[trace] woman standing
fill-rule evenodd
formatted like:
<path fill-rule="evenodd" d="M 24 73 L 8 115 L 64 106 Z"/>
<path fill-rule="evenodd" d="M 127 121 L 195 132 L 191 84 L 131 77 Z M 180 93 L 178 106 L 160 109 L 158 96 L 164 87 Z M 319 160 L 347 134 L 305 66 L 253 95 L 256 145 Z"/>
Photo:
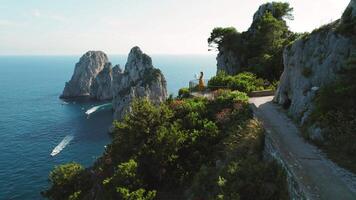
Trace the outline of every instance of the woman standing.
<path fill-rule="evenodd" d="M 203 91 L 205 87 L 204 84 L 203 76 L 204 76 L 203 72 L 200 72 L 199 83 L 198 87 L 200 91 Z"/>

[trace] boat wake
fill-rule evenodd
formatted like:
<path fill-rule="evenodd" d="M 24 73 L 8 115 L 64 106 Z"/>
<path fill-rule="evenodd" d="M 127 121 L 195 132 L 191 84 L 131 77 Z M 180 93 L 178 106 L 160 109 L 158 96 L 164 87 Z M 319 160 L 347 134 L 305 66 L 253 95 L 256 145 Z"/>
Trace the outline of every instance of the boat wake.
<path fill-rule="evenodd" d="M 54 156 L 60 153 L 70 142 L 70 141 L 75 137 L 71 135 L 67 135 L 67 136 L 63 138 L 63 139 L 52 151 L 50 155 L 53 156 Z"/>
<path fill-rule="evenodd" d="M 103 109 L 107 107 L 111 107 L 112 105 L 112 103 L 107 103 L 105 104 L 100 105 L 96 106 L 95 106 L 89 109 L 85 112 L 86 115 L 90 115 L 90 114 L 94 113 L 100 109 Z"/>

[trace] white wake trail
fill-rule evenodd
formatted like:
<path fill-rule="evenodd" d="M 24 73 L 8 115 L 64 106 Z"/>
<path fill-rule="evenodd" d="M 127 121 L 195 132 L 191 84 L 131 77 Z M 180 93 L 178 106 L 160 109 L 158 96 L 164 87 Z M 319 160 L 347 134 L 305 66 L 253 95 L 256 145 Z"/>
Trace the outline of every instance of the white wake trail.
<path fill-rule="evenodd" d="M 67 135 L 67 136 L 63 138 L 63 139 L 52 151 L 50 155 L 53 156 L 57 155 L 58 154 L 69 144 L 72 139 L 73 141 L 74 136 L 70 135 Z"/>
<path fill-rule="evenodd" d="M 108 106 L 112 106 L 112 103 L 106 103 L 108 104 L 104 104 L 96 106 L 95 106 L 89 109 L 84 113 L 87 115 L 89 115 L 95 112 L 101 108 L 108 107 Z"/>

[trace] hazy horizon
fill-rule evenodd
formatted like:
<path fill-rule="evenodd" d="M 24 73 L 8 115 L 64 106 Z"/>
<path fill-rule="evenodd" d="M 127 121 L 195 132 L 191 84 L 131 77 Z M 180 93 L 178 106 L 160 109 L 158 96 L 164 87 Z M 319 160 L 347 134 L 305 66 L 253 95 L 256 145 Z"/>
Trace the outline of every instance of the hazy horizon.
<path fill-rule="evenodd" d="M 207 38 L 214 27 L 220 27 L 234 26 L 241 32 L 246 30 L 251 24 L 253 15 L 260 5 L 269 1 L 259 0 L 244 1 L 240 0 L 153 0 L 149 1 L 137 0 L 123 0 L 119 1 L 111 0 L 102 1 L 94 0 L 82 0 L 72 1 L 68 0 L 56 1 L 34 0 L 30 2 L 22 2 L 10 0 L 0 0 L 0 51 L 0 55 L 6 56 L 47 55 L 63 56 L 70 55 L 81 55 L 89 50 L 100 50 L 110 55 L 127 55 L 133 46 L 140 46 L 143 51 L 151 55 L 206 55 L 213 54 L 217 52 L 208 52 Z M 293 32 L 309 32 L 316 28 L 339 18 L 350 0 L 317 0 L 313 1 L 303 0 L 285 0 L 281 2 L 289 2 L 294 9 L 294 20 L 287 22 Z"/>

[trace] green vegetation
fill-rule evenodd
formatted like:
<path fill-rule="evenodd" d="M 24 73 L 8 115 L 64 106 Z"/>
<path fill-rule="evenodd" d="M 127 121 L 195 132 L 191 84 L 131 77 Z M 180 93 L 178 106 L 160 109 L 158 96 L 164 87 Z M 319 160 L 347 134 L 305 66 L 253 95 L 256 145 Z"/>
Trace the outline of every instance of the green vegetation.
<path fill-rule="evenodd" d="M 79 164 L 75 163 L 69 163 L 61 166 L 56 166 L 49 176 L 49 180 L 51 181 L 52 185 L 50 189 L 43 193 L 43 196 L 50 198 L 55 197 L 55 199 L 73 199 L 71 200 L 77 199 L 80 195 L 82 189 L 89 189 L 87 183 L 89 182 L 89 178 L 85 172 L 84 167 Z"/>
<path fill-rule="evenodd" d="M 143 82 L 149 86 L 155 82 L 156 81 L 157 81 L 160 76 L 161 78 L 161 73 L 160 69 L 146 69 L 144 73 L 145 75 L 143 77 Z"/>
<path fill-rule="evenodd" d="M 239 49 L 239 45 L 242 41 L 241 40 L 241 33 L 240 33 L 233 27 L 229 27 L 225 28 L 217 27 L 216 29 L 215 27 L 211 33 L 211 35 L 208 39 L 208 43 L 210 47 L 215 48 L 219 48 L 223 46 L 228 49 L 231 50 L 237 50 Z"/>
<path fill-rule="evenodd" d="M 234 28 L 230 27 L 226 28 L 215 28 L 212 32 L 210 37 L 208 40 L 209 46 L 215 47 L 220 51 L 224 49 L 234 52 L 239 59 L 238 59 L 241 63 L 241 67 L 240 71 L 248 71 L 253 73 L 262 78 L 272 81 L 278 80 L 283 70 L 282 56 L 283 50 L 286 46 L 299 37 L 299 34 L 295 34 L 288 30 L 288 27 L 284 18 L 292 19 L 293 17 L 291 13 L 293 9 L 286 3 L 273 2 L 274 12 L 268 11 L 259 19 L 255 20 L 248 31 L 241 33 L 237 32 Z"/>
<path fill-rule="evenodd" d="M 173 98 L 159 106 L 155 106 L 145 99 L 133 101 L 132 111 L 126 115 L 123 121 L 114 123 L 113 141 L 107 148 L 103 156 L 97 160 L 94 166 L 86 170 L 76 164 L 63 165 L 54 169 L 50 176 L 52 187 L 44 194 L 51 199 L 93 199 L 93 195 L 100 199 L 148 200 L 155 199 L 224 199 L 228 200 L 241 199 L 286 199 L 288 195 L 283 171 L 274 163 L 267 163 L 262 160 L 262 154 L 264 142 L 264 131 L 261 125 L 252 118 L 252 112 L 248 104 L 248 98 L 246 94 L 238 91 L 217 90 L 212 101 L 205 98 Z"/>
<path fill-rule="evenodd" d="M 253 73 L 247 72 L 240 73 L 234 76 L 228 75 L 224 72 L 222 72 L 224 71 L 220 72 L 215 76 L 210 79 L 208 83 L 208 88 L 212 90 L 221 89 L 225 89 L 236 90 L 247 93 L 254 91 L 257 91 L 269 89 L 275 89 L 275 85 L 268 83 L 270 82 L 261 78 L 257 78 Z"/>
<path fill-rule="evenodd" d="M 341 71 L 340 78 L 333 83 L 322 88 L 315 101 L 316 108 L 313 114 L 312 113 L 313 122 L 317 122 L 325 131 L 324 138 L 327 141 L 322 145 L 331 158 L 335 160 L 343 166 L 350 169 L 356 173 L 356 145 L 355 141 L 356 133 L 355 134 L 356 126 L 356 110 L 355 106 L 356 98 L 356 53 L 349 60 L 346 67 Z"/>
<path fill-rule="evenodd" d="M 178 93 L 178 98 L 182 99 L 191 97 L 189 88 L 181 88 Z"/>

